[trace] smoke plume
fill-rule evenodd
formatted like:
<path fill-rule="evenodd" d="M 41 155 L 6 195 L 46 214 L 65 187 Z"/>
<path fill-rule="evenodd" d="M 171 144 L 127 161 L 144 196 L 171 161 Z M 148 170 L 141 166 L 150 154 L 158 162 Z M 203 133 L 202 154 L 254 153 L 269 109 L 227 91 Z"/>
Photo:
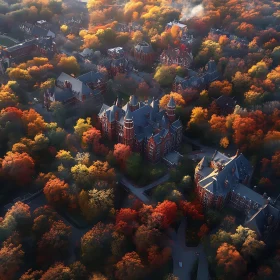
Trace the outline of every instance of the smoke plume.
<path fill-rule="evenodd" d="M 188 4 L 184 6 L 182 10 L 182 14 L 180 20 L 181 21 L 185 21 L 193 17 L 198 16 L 203 16 L 204 12 L 204 8 L 202 4 L 201 4 L 194 6 L 190 5 L 192 4 Z"/>

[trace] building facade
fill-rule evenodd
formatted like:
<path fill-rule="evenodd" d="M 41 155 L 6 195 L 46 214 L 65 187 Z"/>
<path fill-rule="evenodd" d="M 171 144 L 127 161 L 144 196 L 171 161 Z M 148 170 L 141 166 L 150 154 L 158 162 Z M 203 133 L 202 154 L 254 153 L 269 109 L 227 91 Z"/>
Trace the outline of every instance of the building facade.
<path fill-rule="evenodd" d="M 105 104 L 102 107 L 98 116 L 101 126 L 102 134 L 109 138 L 110 140 L 129 145 L 133 151 L 140 153 L 151 162 L 157 162 L 168 153 L 179 148 L 182 140 L 182 124 L 180 120 L 176 118 L 175 113 L 176 105 L 172 97 L 167 106 L 166 110 L 160 110 L 158 100 L 151 100 L 139 103 L 136 96 L 132 95 L 129 102 L 123 106 L 119 98 L 111 108 Z"/>
<path fill-rule="evenodd" d="M 193 60 L 193 58 L 192 53 L 189 53 L 186 49 L 184 50 L 170 48 L 168 49 L 163 51 L 160 56 L 160 63 L 166 65 L 175 65 L 180 66 L 184 68 L 189 68 Z"/>
<path fill-rule="evenodd" d="M 270 220 L 275 219 L 276 224 L 278 225 L 279 217 L 279 210 L 274 207 L 271 199 L 266 194 L 262 195 L 248 187 L 253 173 L 253 168 L 249 161 L 241 154 L 237 154 L 230 158 L 223 154 L 216 151 L 211 160 L 209 162 L 205 157 L 197 164 L 195 171 L 195 175 L 196 191 L 201 202 L 205 209 L 212 208 L 221 209 L 227 205 L 240 211 L 245 213 L 247 217 L 246 220 L 245 225 L 252 227 L 254 226 L 259 228 L 259 235 L 263 237 L 263 230 L 266 222 L 272 224 Z M 255 219 L 262 220 L 261 225 L 258 221 L 257 225 Z M 270 215 L 273 215 L 269 219 L 265 219 Z M 267 212 L 271 213 L 266 215 Z"/>
<path fill-rule="evenodd" d="M 146 64 L 153 63 L 155 58 L 155 53 L 152 47 L 149 43 L 143 41 L 143 42 L 138 43 L 133 49 L 133 55 L 135 58 L 137 60 L 142 63 Z"/>

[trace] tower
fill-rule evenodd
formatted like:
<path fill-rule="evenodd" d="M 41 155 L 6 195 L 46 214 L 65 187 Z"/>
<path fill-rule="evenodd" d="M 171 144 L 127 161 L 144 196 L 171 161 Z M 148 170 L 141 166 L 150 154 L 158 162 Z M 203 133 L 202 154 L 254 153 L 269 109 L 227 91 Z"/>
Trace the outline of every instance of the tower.
<path fill-rule="evenodd" d="M 167 105 L 167 109 L 166 114 L 170 122 L 171 123 L 175 121 L 175 114 L 176 104 L 172 96 L 171 97 Z"/>
<path fill-rule="evenodd" d="M 124 137 L 123 138 L 124 144 L 129 146 L 132 148 L 133 148 L 134 134 L 134 126 L 132 113 L 128 107 L 127 109 L 124 120 L 124 128 L 123 132 Z"/>
<path fill-rule="evenodd" d="M 115 105 L 120 108 L 122 107 L 122 102 L 120 97 L 117 97 L 117 100 L 115 101 Z"/>
<path fill-rule="evenodd" d="M 136 96 L 135 95 L 131 95 L 130 98 L 129 105 L 130 109 L 132 112 L 138 109 L 138 101 Z"/>

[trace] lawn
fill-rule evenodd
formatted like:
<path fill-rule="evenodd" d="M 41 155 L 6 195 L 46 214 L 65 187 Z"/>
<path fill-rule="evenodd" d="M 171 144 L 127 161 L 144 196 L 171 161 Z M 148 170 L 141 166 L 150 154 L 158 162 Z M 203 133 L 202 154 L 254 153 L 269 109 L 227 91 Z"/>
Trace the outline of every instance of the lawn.
<path fill-rule="evenodd" d="M 7 38 L 0 36 L 0 45 L 3 46 L 9 47 L 15 45 L 15 42 Z"/>

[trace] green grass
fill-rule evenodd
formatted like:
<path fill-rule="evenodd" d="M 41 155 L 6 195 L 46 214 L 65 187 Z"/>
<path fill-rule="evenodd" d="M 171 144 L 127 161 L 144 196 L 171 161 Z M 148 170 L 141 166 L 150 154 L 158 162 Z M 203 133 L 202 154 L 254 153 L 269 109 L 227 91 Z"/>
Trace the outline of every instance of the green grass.
<path fill-rule="evenodd" d="M 0 35 L 0 45 L 3 46 L 9 47 L 15 45 L 15 42 L 7 38 L 1 37 Z"/>

